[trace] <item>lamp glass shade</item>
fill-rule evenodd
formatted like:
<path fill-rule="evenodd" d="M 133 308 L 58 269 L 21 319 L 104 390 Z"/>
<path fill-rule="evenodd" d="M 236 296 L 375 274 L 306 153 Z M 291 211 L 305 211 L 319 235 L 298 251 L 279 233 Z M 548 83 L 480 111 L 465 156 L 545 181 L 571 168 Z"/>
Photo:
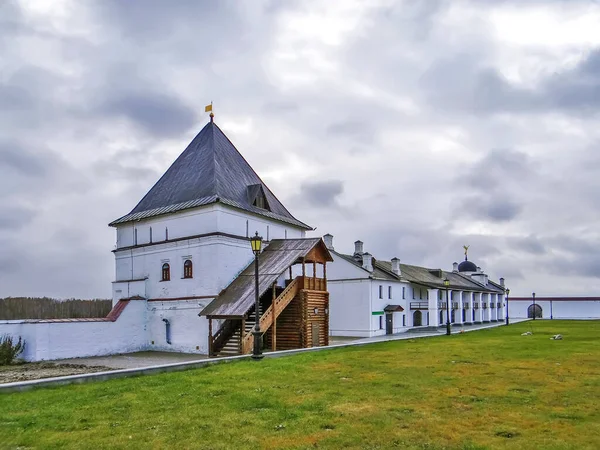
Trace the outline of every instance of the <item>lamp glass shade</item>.
<path fill-rule="evenodd" d="M 446 278 L 447 279 L 444 279 L 443 283 L 445 287 L 448 287 L 450 285 L 450 281 Z"/>
<path fill-rule="evenodd" d="M 260 253 L 262 244 L 262 237 L 258 235 L 258 232 L 256 232 L 255 236 L 254 236 L 250 239 L 251 243 L 251 246 L 253 253 L 258 254 Z"/>
<path fill-rule="evenodd" d="M 506 295 L 509 295 L 510 293 L 510 289 L 507 288 L 506 291 Z"/>

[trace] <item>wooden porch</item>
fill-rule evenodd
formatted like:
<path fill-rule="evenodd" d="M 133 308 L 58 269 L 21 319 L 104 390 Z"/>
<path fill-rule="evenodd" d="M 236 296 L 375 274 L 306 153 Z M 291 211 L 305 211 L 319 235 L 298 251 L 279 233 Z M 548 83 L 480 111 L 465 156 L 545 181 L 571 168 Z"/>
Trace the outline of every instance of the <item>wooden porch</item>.
<path fill-rule="evenodd" d="M 209 356 L 225 356 L 251 353 L 254 343 L 253 330 L 258 316 L 263 349 L 273 351 L 329 345 L 329 294 L 327 290 L 327 262 L 333 259 L 320 239 L 313 247 L 286 267 L 279 265 L 276 272 L 269 261 L 258 260 L 269 273 L 271 284 L 265 288 L 259 288 L 260 298 L 258 315 L 255 310 L 254 302 L 246 302 L 248 306 L 244 314 L 205 314 L 209 321 Z M 233 286 L 237 279 L 232 282 L 230 294 L 241 290 L 244 297 L 254 296 L 254 289 L 244 289 L 254 280 L 254 276 L 239 282 L 237 287 Z M 273 259 L 267 250 L 271 247 L 272 243 L 265 250 L 260 258 Z M 259 264 L 259 281 L 265 277 Z M 228 288 L 224 291 L 223 298 L 227 295 Z M 221 303 L 226 304 L 225 297 Z M 213 333 L 214 328 L 218 329 Z"/>

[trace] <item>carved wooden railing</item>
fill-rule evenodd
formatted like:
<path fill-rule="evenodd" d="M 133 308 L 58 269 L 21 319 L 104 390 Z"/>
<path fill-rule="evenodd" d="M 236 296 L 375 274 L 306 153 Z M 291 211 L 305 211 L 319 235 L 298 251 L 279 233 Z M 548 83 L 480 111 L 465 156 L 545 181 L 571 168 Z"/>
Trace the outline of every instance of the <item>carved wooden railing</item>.
<path fill-rule="evenodd" d="M 261 334 L 264 333 L 272 325 L 274 320 L 278 317 L 288 304 L 293 300 L 301 286 L 301 281 L 302 277 L 297 277 L 287 286 L 262 315 L 259 320 Z M 253 340 L 253 330 L 250 330 L 244 337 L 242 341 L 242 354 L 247 354 L 252 350 Z"/>
<path fill-rule="evenodd" d="M 302 277 L 304 281 L 303 282 L 303 289 L 311 290 L 326 291 L 326 280 L 322 278 L 304 277 Z"/>

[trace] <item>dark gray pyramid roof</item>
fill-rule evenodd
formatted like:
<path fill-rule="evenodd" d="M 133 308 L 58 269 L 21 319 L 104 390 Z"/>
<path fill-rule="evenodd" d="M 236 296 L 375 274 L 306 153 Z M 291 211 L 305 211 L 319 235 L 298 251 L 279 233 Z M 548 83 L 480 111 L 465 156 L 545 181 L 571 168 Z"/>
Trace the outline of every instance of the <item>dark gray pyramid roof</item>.
<path fill-rule="evenodd" d="M 114 226 L 119 224 L 218 202 L 253 213 L 288 223 L 306 229 L 312 228 L 296 219 L 292 215 L 273 194 L 218 126 L 212 120 L 199 133 L 159 180 L 130 213 L 114 221 L 109 225 Z M 268 209 L 252 205 L 256 196 L 263 196 Z"/>

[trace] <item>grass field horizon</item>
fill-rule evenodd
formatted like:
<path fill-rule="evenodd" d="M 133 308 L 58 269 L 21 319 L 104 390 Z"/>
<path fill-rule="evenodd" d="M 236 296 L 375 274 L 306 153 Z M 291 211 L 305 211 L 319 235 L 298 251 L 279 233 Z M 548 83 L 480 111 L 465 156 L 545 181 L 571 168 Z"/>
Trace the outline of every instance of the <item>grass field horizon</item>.
<path fill-rule="evenodd" d="M 379 343 L 360 347 L 343 348 L 279 358 L 221 364 L 194 370 L 0 395 L 0 448 L 195 448 L 220 449 L 243 448 L 351 448 L 477 449 L 492 448 L 521 449 L 600 449 L 600 346 L 598 342 L 599 321 L 544 320 L 449 336 Z M 550 340 L 552 335 L 561 333 L 563 341 Z M 523 332 L 532 330 L 533 336 L 520 336 Z"/>

